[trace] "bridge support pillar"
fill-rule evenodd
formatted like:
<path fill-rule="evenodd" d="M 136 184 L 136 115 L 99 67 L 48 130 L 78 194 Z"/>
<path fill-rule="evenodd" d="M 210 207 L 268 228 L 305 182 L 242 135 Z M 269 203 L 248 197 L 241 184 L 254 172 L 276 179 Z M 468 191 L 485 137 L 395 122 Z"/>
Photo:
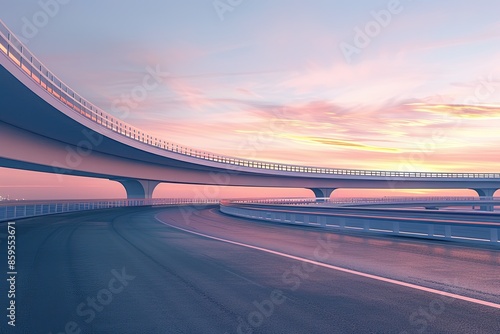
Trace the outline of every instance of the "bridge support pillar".
<path fill-rule="evenodd" d="M 498 189 L 494 188 L 475 188 L 474 191 L 476 191 L 481 198 L 483 200 L 487 199 L 487 197 L 493 198 L 494 194 Z M 494 206 L 492 205 L 481 205 L 480 208 L 480 210 L 485 211 L 494 211 Z"/>
<path fill-rule="evenodd" d="M 154 181 L 145 180 L 127 179 L 113 179 L 113 181 L 117 181 L 123 185 L 126 191 L 128 199 L 152 199 L 153 192 L 156 187 L 160 182 Z"/>
<path fill-rule="evenodd" d="M 331 194 L 336 188 L 307 188 L 311 190 L 312 190 L 317 200 L 315 201 L 320 202 L 324 202 L 329 198 Z"/>

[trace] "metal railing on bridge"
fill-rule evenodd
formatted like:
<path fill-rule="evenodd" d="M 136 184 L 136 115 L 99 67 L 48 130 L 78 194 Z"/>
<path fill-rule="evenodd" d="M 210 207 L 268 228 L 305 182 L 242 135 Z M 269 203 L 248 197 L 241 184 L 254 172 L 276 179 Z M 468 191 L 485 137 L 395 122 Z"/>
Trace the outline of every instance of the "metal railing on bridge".
<path fill-rule="evenodd" d="M 91 210 L 113 208 L 148 206 L 175 205 L 209 205 L 218 204 L 220 200 L 214 199 L 194 199 L 169 198 L 165 199 L 113 199 L 91 200 L 64 200 L 42 201 L 0 201 L 0 222 L 11 220 L 52 214 Z"/>
<path fill-rule="evenodd" d="M 285 172 L 363 177 L 408 178 L 427 178 L 500 179 L 500 173 L 462 173 L 428 172 L 361 170 L 303 166 L 236 158 L 199 150 L 182 146 L 149 134 L 116 118 L 82 97 L 73 90 L 54 74 L 21 43 L 2 21 L 0 21 L 0 51 L 17 66 L 34 82 L 66 107 L 101 126 L 107 131 L 111 131 L 138 142 L 170 152 L 203 160 L 230 165 L 232 169 L 243 168 L 253 168 L 261 170 L 271 170 Z"/>

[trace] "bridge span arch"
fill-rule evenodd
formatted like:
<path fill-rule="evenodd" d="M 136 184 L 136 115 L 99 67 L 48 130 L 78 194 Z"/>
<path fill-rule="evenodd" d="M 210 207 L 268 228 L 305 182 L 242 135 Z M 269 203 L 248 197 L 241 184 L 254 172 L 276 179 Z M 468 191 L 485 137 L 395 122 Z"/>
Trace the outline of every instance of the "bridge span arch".
<path fill-rule="evenodd" d="M 44 172 L 110 179 L 121 183 L 126 188 L 128 198 L 151 198 L 154 189 L 160 182 L 229 186 L 296 188 L 309 188 L 317 198 L 329 197 L 333 190 L 340 188 L 403 189 L 473 189 L 482 197 L 492 196 L 500 186 L 500 173 L 453 173 L 358 170 L 293 165 L 236 158 L 190 148 L 156 137 L 113 116 L 83 98 L 44 66 L 12 33 L 0 20 L 0 102 L 2 107 L 0 114 L 0 141 L 9 145 L 0 145 L 0 166 L 5 167 Z"/>

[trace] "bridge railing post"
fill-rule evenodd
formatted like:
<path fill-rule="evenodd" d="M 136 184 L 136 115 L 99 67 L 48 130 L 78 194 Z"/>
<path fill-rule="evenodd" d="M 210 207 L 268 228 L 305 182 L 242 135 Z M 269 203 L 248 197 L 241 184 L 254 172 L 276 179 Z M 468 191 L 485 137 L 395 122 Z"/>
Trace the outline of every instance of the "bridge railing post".
<path fill-rule="evenodd" d="M 445 239 L 450 240 L 452 237 L 451 225 L 446 225 L 444 226 L 445 236 L 444 234 L 445 238 Z"/>
<path fill-rule="evenodd" d="M 496 228 L 491 228 L 490 235 L 490 241 L 495 244 L 498 243 L 499 237 L 498 232 L 498 228 L 494 227 Z"/>
<path fill-rule="evenodd" d="M 428 229 L 428 235 L 429 237 L 433 237 L 434 235 L 434 226 L 433 224 L 429 224 L 427 225 Z"/>
<path fill-rule="evenodd" d="M 364 219 L 364 224 L 363 222 L 364 230 L 365 231 L 369 231 L 370 229 L 370 223 L 369 219 Z"/>
<path fill-rule="evenodd" d="M 393 222 L 393 232 L 394 234 L 398 234 L 400 233 L 399 222 Z"/>

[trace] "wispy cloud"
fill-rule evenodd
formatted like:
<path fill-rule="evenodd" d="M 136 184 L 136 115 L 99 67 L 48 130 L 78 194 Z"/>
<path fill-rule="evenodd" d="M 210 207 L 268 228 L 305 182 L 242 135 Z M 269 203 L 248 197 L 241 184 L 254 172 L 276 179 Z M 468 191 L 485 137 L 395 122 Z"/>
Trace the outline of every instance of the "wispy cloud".
<path fill-rule="evenodd" d="M 416 111 L 426 112 L 430 113 L 439 114 L 444 114 L 449 115 L 454 117 L 471 119 L 472 120 L 476 119 L 477 120 L 500 119 L 500 105 L 454 105 L 444 104 L 446 105 L 438 104 L 424 104 L 416 103 L 412 105 Z"/>
<path fill-rule="evenodd" d="M 313 137 L 290 135 L 284 135 L 280 135 L 280 137 L 291 139 L 297 141 L 309 143 L 319 143 L 319 144 L 332 146 L 344 149 L 346 148 L 366 151 L 379 152 L 397 153 L 402 151 L 396 148 L 375 146 L 358 143 L 351 141 L 340 140 L 322 137 Z"/>

